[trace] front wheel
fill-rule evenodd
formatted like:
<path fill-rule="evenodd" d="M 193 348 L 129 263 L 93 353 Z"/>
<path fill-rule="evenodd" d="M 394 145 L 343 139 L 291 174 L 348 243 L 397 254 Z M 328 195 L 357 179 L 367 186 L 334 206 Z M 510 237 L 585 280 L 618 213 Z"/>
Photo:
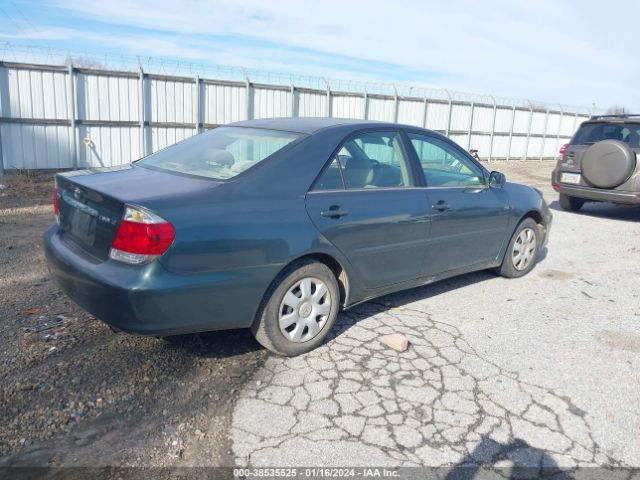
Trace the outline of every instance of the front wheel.
<path fill-rule="evenodd" d="M 564 210 L 569 211 L 577 211 L 581 209 L 584 204 L 584 200 L 561 193 L 559 196 L 559 201 L 560 205 Z"/>
<path fill-rule="evenodd" d="M 540 231 L 539 226 L 532 218 L 525 218 L 518 226 L 508 246 L 502 263 L 497 273 L 508 278 L 515 278 L 523 276 L 530 272 L 535 265 L 540 243 Z"/>
<path fill-rule="evenodd" d="M 310 351 L 321 344 L 335 322 L 340 306 L 340 296 L 338 284 L 332 271 L 324 264 L 310 260 L 305 260 L 293 264 L 282 272 L 273 283 L 265 295 L 252 330 L 257 341 L 270 351 L 283 356 L 295 356 Z"/>

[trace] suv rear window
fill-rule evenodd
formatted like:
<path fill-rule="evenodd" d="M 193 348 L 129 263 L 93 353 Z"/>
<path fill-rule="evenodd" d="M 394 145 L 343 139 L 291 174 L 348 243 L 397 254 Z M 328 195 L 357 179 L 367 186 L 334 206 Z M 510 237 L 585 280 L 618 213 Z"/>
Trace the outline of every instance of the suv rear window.
<path fill-rule="evenodd" d="M 571 142 L 572 145 L 588 144 L 592 144 L 600 141 L 609 139 L 622 141 L 628 144 L 632 148 L 640 148 L 640 124 L 636 123 L 584 123 L 578 130 Z"/>
<path fill-rule="evenodd" d="M 301 136 L 293 133 L 263 129 L 236 127 L 219 127 L 209 131 L 192 137 L 148 156 L 135 163 L 139 165 L 193 175 L 223 180 L 232 178 L 269 157 Z"/>

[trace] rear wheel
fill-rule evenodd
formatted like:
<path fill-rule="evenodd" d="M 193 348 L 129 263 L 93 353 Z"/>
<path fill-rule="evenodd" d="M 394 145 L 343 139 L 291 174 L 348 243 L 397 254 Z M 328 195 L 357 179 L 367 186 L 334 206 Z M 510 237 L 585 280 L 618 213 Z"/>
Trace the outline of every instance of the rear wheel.
<path fill-rule="evenodd" d="M 523 276 L 530 272 L 535 265 L 541 239 L 539 226 L 532 218 L 525 218 L 518 226 L 509 244 L 498 273 L 503 276 L 509 278 L 515 278 Z"/>
<path fill-rule="evenodd" d="M 294 356 L 310 351 L 321 344 L 335 322 L 339 309 L 340 301 L 339 286 L 333 273 L 325 264 L 305 259 L 290 266 L 278 276 L 266 294 L 252 330 L 257 341 L 274 353 L 285 356 Z"/>
<path fill-rule="evenodd" d="M 567 211 L 577 211 L 581 209 L 584 204 L 584 200 L 576 197 L 574 197 L 561 193 L 559 197 L 559 202 L 562 208 Z"/>

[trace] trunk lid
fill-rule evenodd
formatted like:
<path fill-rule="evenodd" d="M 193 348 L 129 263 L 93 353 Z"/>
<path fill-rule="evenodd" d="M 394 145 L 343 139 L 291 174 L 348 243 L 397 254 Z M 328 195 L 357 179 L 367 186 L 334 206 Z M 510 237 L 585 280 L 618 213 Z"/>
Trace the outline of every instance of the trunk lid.
<path fill-rule="evenodd" d="M 207 179 L 193 178 L 131 165 L 120 167 L 77 171 L 58 174 L 56 179 L 59 213 L 59 229 L 64 239 L 100 261 L 108 260 L 112 242 L 124 212 L 125 204 L 145 207 L 169 221 L 162 211 L 167 207 L 171 207 L 186 200 L 186 198 L 205 189 L 212 189 L 220 183 Z"/>

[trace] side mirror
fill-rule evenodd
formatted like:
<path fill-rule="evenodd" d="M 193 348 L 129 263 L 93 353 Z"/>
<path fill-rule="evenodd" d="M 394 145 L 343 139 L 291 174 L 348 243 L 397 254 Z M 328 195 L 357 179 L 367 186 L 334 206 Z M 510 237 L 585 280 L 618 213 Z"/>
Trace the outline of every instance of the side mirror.
<path fill-rule="evenodd" d="M 502 173 L 498 171 L 493 171 L 490 173 L 489 180 L 489 186 L 496 187 L 502 187 L 505 185 L 506 181 L 506 176 Z"/>

